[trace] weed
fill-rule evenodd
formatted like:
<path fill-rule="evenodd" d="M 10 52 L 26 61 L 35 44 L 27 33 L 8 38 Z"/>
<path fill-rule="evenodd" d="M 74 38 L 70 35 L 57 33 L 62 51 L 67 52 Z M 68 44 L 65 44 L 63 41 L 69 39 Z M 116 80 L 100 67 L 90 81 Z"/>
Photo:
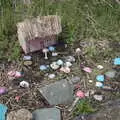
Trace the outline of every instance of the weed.
<path fill-rule="evenodd" d="M 93 109 L 89 102 L 86 100 L 80 100 L 75 109 L 73 112 L 73 116 L 76 116 L 80 114 L 87 114 L 95 112 L 95 109 Z"/>

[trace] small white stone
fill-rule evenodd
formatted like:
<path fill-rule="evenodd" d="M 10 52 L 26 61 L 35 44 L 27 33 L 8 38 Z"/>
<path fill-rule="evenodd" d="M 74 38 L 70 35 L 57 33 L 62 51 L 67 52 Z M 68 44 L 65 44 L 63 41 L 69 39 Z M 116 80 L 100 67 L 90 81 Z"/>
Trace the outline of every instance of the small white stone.
<path fill-rule="evenodd" d="M 76 53 L 80 53 L 81 51 L 80 47 L 79 49 L 78 47 L 76 50 Z"/>
<path fill-rule="evenodd" d="M 47 76 L 50 78 L 51 79 L 55 78 L 55 74 L 51 74 Z"/>
<path fill-rule="evenodd" d="M 89 80 L 89 83 L 93 83 L 93 81 L 91 80 Z"/>
<path fill-rule="evenodd" d="M 54 62 L 51 64 L 50 63 L 50 67 L 54 70 L 57 70 L 60 66 L 56 64 L 58 63 Z"/>
<path fill-rule="evenodd" d="M 26 88 L 30 87 L 29 86 L 29 83 L 25 81 L 21 81 L 23 82 L 20 82 L 20 86 Z"/>
<path fill-rule="evenodd" d="M 66 62 L 65 65 L 67 67 L 71 67 L 72 65 L 72 63 L 70 62 Z"/>
<path fill-rule="evenodd" d="M 105 68 L 101 65 L 98 65 L 97 68 L 101 70 L 101 69 Z"/>
<path fill-rule="evenodd" d="M 94 97 L 93 95 L 94 99 L 98 101 L 102 101 L 103 100 L 103 96 L 101 95 L 94 95 Z"/>
<path fill-rule="evenodd" d="M 104 86 L 103 83 L 99 82 L 96 82 L 96 87 L 103 87 Z"/>
<path fill-rule="evenodd" d="M 54 57 L 59 55 L 58 54 L 57 52 L 52 52 L 52 56 Z"/>

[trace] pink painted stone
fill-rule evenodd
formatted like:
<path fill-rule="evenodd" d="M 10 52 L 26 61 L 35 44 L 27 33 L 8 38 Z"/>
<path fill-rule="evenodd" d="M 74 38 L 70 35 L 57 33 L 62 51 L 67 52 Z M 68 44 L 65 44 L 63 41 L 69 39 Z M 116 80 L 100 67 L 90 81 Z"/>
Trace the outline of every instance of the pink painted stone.
<path fill-rule="evenodd" d="M 17 78 L 22 77 L 21 72 L 16 71 L 15 76 Z"/>
<path fill-rule="evenodd" d="M 22 77 L 22 76 L 21 72 L 15 71 L 12 71 L 8 72 L 8 74 L 9 77 L 13 77 L 17 78 Z"/>
<path fill-rule="evenodd" d="M 61 71 L 65 73 L 70 73 L 70 71 L 71 71 L 69 67 L 61 67 L 60 70 Z"/>
<path fill-rule="evenodd" d="M 85 96 L 84 92 L 83 92 L 80 90 L 76 92 L 76 96 L 80 98 L 84 98 Z"/>
<path fill-rule="evenodd" d="M 85 67 L 82 69 L 86 72 L 91 73 L 92 71 L 92 69 L 88 67 Z"/>
<path fill-rule="evenodd" d="M 5 87 L 1 87 L 0 90 L 0 95 L 5 94 L 7 91 Z"/>
<path fill-rule="evenodd" d="M 14 76 L 16 72 L 14 71 L 10 71 L 9 73 L 8 71 L 8 76 L 13 77 Z"/>

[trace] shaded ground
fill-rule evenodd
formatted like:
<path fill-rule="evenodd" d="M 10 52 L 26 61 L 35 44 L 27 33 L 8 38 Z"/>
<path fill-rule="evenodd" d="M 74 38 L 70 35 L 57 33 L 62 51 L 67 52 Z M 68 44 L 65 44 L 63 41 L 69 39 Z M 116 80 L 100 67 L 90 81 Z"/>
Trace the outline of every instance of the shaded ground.
<path fill-rule="evenodd" d="M 101 109 L 101 110 L 96 113 L 90 115 L 84 116 L 80 116 L 75 118 L 74 120 L 119 120 L 120 116 L 120 100 L 118 99 L 119 100 L 111 101 L 110 101 L 104 104 L 103 105 Z"/>

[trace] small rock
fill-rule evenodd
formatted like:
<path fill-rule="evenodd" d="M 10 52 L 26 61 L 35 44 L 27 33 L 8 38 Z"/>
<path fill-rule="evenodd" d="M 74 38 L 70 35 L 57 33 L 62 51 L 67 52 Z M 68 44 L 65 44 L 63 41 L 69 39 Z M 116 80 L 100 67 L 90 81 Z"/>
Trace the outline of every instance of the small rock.
<path fill-rule="evenodd" d="M 92 69 L 88 67 L 85 67 L 82 69 L 86 72 L 91 73 L 92 71 Z"/>
<path fill-rule="evenodd" d="M 120 65 L 120 58 L 115 58 L 114 61 L 114 65 Z"/>
<path fill-rule="evenodd" d="M 85 96 L 84 92 L 83 92 L 80 90 L 76 92 L 76 96 L 80 98 L 84 98 Z"/>
<path fill-rule="evenodd" d="M 21 81 L 23 82 L 20 82 L 20 86 L 24 88 L 28 88 L 29 87 L 29 83 L 25 81 Z"/>
<path fill-rule="evenodd" d="M 75 52 L 78 53 L 82 52 L 81 51 L 81 49 L 80 48 L 76 48 Z"/>
<path fill-rule="evenodd" d="M 69 67 L 61 67 L 60 70 L 61 71 L 65 73 L 70 73 L 70 71 L 71 71 Z"/>
<path fill-rule="evenodd" d="M 115 70 L 111 70 L 107 72 L 106 71 L 105 76 L 108 78 L 114 78 L 116 75 L 116 71 Z"/>
<path fill-rule="evenodd" d="M 100 88 L 104 86 L 103 83 L 99 82 L 96 82 L 96 87 L 99 87 Z"/>
<path fill-rule="evenodd" d="M 28 66 L 32 65 L 32 61 L 24 61 L 24 65 L 27 66 Z"/>
<path fill-rule="evenodd" d="M 65 62 L 64 66 L 65 65 L 67 67 L 71 67 L 72 65 L 72 63 L 70 62 Z"/>
<path fill-rule="evenodd" d="M 105 68 L 101 65 L 98 65 L 97 68 L 101 70 L 101 69 Z"/>
<path fill-rule="evenodd" d="M 22 73 L 18 71 L 11 71 L 9 72 L 8 73 L 8 77 L 18 78 L 22 77 Z"/>
<path fill-rule="evenodd" d="M 50 63 L 50 67 L 54 70 L 57 70 L 60 66 L 55 62 L 54 61 L 51 65 Z"/>
<path fill-rule="evenodd" d="M 47 66 L 45 65 L 40 65 L 40 70 L 43 71 L 47 70 Z"/>
<path fill-rule="evenodd" d="M 0 104 L 0 120 L 5 120 L 5 116 L 8 108 L 6 108 L 8 107 L 2 104 Z"/>
<path fill-rule="evenodd" d="M 55 74 L 52 74 L 48 75 L 48 78 L 52 79 L 55 78 Z"/>
<path fill-rule="evenodd" d="M 89 97 L 90 95 L 90 91 L 87 91 L 85 94 L 86 97 Z"/>
<path fill-rule="evenodd" d="M 68 62 L 75 62 L 75 57 L 71 56 L 67 56 L 66 58 L 65 56 L 65 61 Z"/>
<path fill-rule="evenodd" d="M 31 120 L 32 119 L 32 115 L 28 110 L 24 109 L 19 109 L 21 110 L 15 111 L 10 112 L 7 116 L 7 120 Z"/>
<path fill-rule="evenodd" d="M 32 57 L 30 56 L 25 56 L 24 55 L 23 60 L 28 61 L 30 61 Z"/>
<path fill-rule="evenodd" d="M 79 82 L 80 81 L 80 77 L 76 76 L 74 77 L 73 77 L 69 80 L 74 84 L 75 84 Z"/>
<path fill-rule="evenodd" d="M 46 108 L 42 109 L 39 109 L 34 111 L 33 114 L 33 119 L 36 120 L 61 120 L 61 114 L 59 109 L 55 108 Z"/>
<path fill-rule="evenodd" d="M 64 62 L 60 59 L 56 62 L 58 64 L 56 65 L 60 65 L 59 66 L 64 64 Z"/>
<path fill-rule="evenodd" d="M 5 94 L 7 91 L 8 90 L 4 87 L 1 87 L 0 90 L 0 95 Z"/>
<path fill-rule="evenodd" d="M 89 83 L 93 83 L 93 81 L 91 80 L 89 80 Z"/>
<path fill-rule="evenodd" d="M 104 82 L 104 75 L 97 75 L 96 78 L 96 80 L 100 82 Z"/>
<path fill-rule="evenodd" d="M 103 96 L 101 95 L 94 95 L 94 97 L 93 95 L 94 99 L 98 101 L 102 101 L 103 100 Z"/>
<path fill-rule="evenodd" d="M 52 56 L 54 57 L 58 56 L 58 53 L 56 52 L 52 52 Z"/>

